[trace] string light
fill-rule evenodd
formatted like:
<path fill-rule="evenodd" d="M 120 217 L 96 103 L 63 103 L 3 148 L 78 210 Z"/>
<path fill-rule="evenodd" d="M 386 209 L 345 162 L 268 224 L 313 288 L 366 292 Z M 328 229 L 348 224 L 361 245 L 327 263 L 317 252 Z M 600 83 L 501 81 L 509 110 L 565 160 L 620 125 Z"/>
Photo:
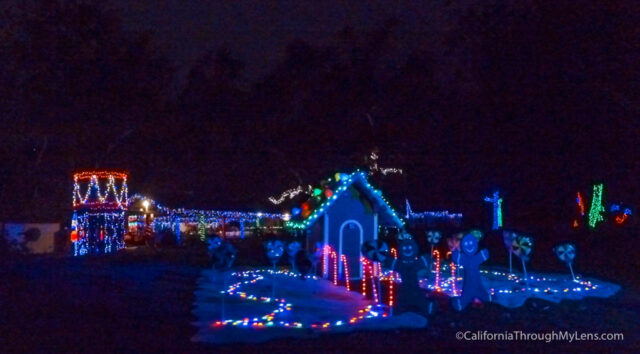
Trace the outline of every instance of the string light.
<path fill-rule="evenodd" d="M 361 260 L 364 272 L 362 281 L 365 285 L 368 280 L 371 281 L 372 295 L 375 302 L 378 303 L 380 302 L 380 297 L 379 299 L 376 283 L 376 279 L 381 275 L 376 273 L 376 268 L 373 263 L 369 260 L 361 256 Z M 366 297 L 365 288 L 363 285 L 363 296 L 364 294 Z M 367 278 L 367 271 L 369 276 Z"/>
<path fill-rule="evenodd" d="M 362 295 L 365 296 L 366 296 L 366 274 L 367 268 L 363 266 L 363 278 L 361 283 L 362 291 Z M 366 264 L 367 260 L 365 257 L 360 257 L 360 261 L 363 265 Z"/>
<path fill-rule="evenodd" d="M 370 279 L 373 292 L 374 301 L 377 303 L 379 303 L 379 299 L 377 289 L 377 287 L 375 283 L 374 275 L 374 271 L 372 263 L 373 262 L 367 261 L 368 268 L 371 275 Z"/>
<path fill-rule="evenodd" d="M 456 266 L 454 262 L 451 262 L 450 266 L 451 270 L 451 278 L 453 279 L 451 283 L 453 294 L 453 296 L 457 296 L 456 283 L 455 278 L 456 280 Z"/>
<path fill-rule="evenodd" d="M 331 258 L 333 261 L 333 276 L 334 274 L 333 280 L 333 284 L 336 285 L 337 285 L 338 279 L 338 271 L 337 273 L 338 263 L 337 256 L 335 251 L 331 251 Z"/>
<path fill-rule="evenodd" d="M 436 219 L 463 219 L 463 213 L 450 213 L 446 210 L 442 211 L 433 211 L 417 212 L 413 212 L 409 203 L 408 199 L 405 199 L 406 213 L 405 217 L 408 219 L 427 219 L 431 218 Z"/>
<path fill-rule="evenodd" d="M 579 286 L 575 287 L 569 287 L 553 288 L 549 286 L 543 288 L 539 287 L 531 287 L 526 285 L 526 282 L 530 280 L 534 281 L 538 283 L 545 282 L 558 282 L 558 279 L 551 277 L 535 277 L 531 275 L 525 279 L 520 278 L 514 274 L 508 274 L 503 272 L 483 270 L 479 272 L 495 277 L 501 277 L 516 284 L 520 285 L 524 283 L 525 287 L 519 286 L 511 286 L 501 289 L 496 289 L 492 288 L 490 289 L 492 296 L 496 293 L 510 294 L 523 291 L 529 291 L 547 293 L 564 293 L 571 292 L 592 291 L 597 289 L 599 285 L 594 285 L 589 281 L 583 280 L 582 281 L 578 275 L 572 282 Z"/>
<path fill-rule="evenodd" d="M 387 281 L 388 287 L 388 297 L 387 302 L 388 306 L 392 307 L 394 303 L 394 282 L 401 282 L 400 276 L 395 272 L 391 270 L 383 271 L 379 262 L 373 262 L 364 257 L 360 257 L 360 261 L 363 269 L 363 277 L 361 283 L 361 293 L 363 296 L 367 296 L 367 283 L 370 282 L 372 290 L 372 298 L 377 303 L 382 303 L 382 289 L 378 290 L 378 285 L 383 281 Z"/>
<path fill-rule="evenodd" d="M 598 285 L 585 280 L 580 279 L 580 276 L 576 276 L 576 279 L 571 281 L 576 286 L 566 286 L 564 280 L 559 280 L 553 277 L 538 277 L 531 275 L 522 278 L 507 272 L 479 270 L 484 275 L 485 279 L 489 278 L 489 281 L 498 281 L 507 283 L 504 287 L 499 289 L 495 288 L 488 289 L 492 295 L 498 294 L 511 294 L 528 291 L 553 294 L 554 293 L 565 293 L 572 292 L 593 291 L 597 289 Z M 442 292 L 450 296 L 459 296 L 459 288 L 456 283 L 464 279 L 458 275 L 453 276 L 454 272 L 452 267 L 452 276 L 442 280 L 439 289 L 433 284 L 425 284 L 426 279 L 423 279 L 419 282 L 424 285 L 428 289 Z M 561 283 L 561 286 L 527 286 L 528 281 L 534 281 L 539 284 L 547 283 Z M 454 265 L 456 274 L 461 267 Z M 442 270 L 445 271 L 448 265 L 443 265 Z"/>
<path fill-rule="evenodd" d="M 438 250 L 434 250 L 433 255 L 435 255 L 436 261 L 436 270 L 435 287 L 436 291 L 440 292 L 441 291 L 440 282 L 440 253 Z"/>
<path fill-rule="evenodd" d="M 119 172 L 103 171 L 88 171 L 73 174 L 74 184 L 72 202 L 74 210 L 71 226 L 71 240 L 73 244 L 73 256 L 80 256 L 90 254 L 112 253 L 124 247 L 125 219 L 125 211 L 128 205 L 127 175 Z M 83 196 L 81 192 L 81 184 L 87 184 L 87 189 Z M 121 185 L 119 192 L 116 185 L 118 180 Z M 101 183 L 107 186 L 101 191 Z"/>
<path fill-rule="evenodd" d="M 301 186 L 298 186 L 294 188 L 288 190 L 284 192 L 278 197 L 274 197 L 272 196 L 268 198 L 269 201 L 275 205 L 281 204 L 282 203 L 286 200 L 288 199 L 292 199 L 296 196 L 304 192 L 306 192 L 306 194 L 310 194 L 312 190 L 312 188 L 309 184 L 306 190 Z"/>
<path fill-rule="evenodd" d="M 128 206 L 128 198 L 127 175 L 123 173 L 103 171 L 97 171 L 93 172 L 83 172 L 74 174 L 74 185 L 72 198 L 73 200 L 73 207 L 86 206 L 94 209 L 99 208 L 109 209 L 110 208 L 126 209 Z M 90 182 L 84 195 L 82 197 L 80 183 Z M 100 184 L 100 180 L 106 179 L 107 183 L 104 191 L 101 191 Z M 116 179 L 121 180 L 121 185 L 120 192 L 117 191 L 116 183 Z M 95 193 L 95 198 L 90 198 L 93 190 Z"/>
<path fill-rule="evenodd" d="M 388 301 L 388 305 L 391 309 L 394 305 L 393 288 L 393 283 L 395 282 L 395 278 L 392 271 L 389 276 L 388 282 L 389 292 Z"/>
<path fill-rule="evenodd" d="M 305 220 L 298 222 L 290 221 L 286 223 L 287 227 L 305 229 L 312 225 L 338 198 L 343 193 L 355 182 L 360 182 L 379 203 L 387 207 L 395 222 L 399 227 L 403 226 L 404 222 L 383 196 L 379 190 L 374 189 L 372 185 L 367 181 L 365 172 L 354 172 L 353 174 L 340 178 L 340 185 L 334 192 L 332 196 L 328 198 L 309 215 Z"/>
<path fill-rule="evenodd" d="M 370 158 L 371 162 L 369 166 L 369 174 L 373 176 L 374 173 L 379 171 L 382 175 L 393 174 L 403 174 L 403 170 L 398 168 L 385 168 L 379 167 L 377 161 L 379 157 L 375 152 L 370 153 Z"/>
<path fill-rule="evenodd" d="M 323 248 L 323 276 L 328 277 L 329 266 L 328 262 L 329 258 L 330 247 L 329 245 L 325 245 Z"/>
<path fill-rule="evenodd" d="M 345 255 L 343 254 L 342 253 L 341 258 L 343 265 L 345 277 L 345 282 L 347 290 L 349 291 L 351 290 L 349 273 L 347 263 L 347 259 Z"/>
<path fill-rule="evenodd" d="M 603 188 L 603 184 L 596 184 L 593 188 L 593 194 L 591 206 L 589 213 L 589 226 L 594 229 L 599 221 L 600 222 L 604 220 L 602 213 L 605 211 L 602 201 Z"/>
<path fill-rule="evenodd" d="M 160 214 L 154 218 L 154 225 L 161 228 L 172 229 L 178 229 L 180 223 L 200 223 L 203 217 L 205 224 L 217 224 L 233 222 L 239 222 L 242 230 L 245 222 L 254 222 L 258 223 L 260 219 L 282 220 L 289 219 L 291 215 L 287 214 L 256 212 L 228 211 L 212 210 L 204 210 L 180 208 L 170 208 L 157 203 L 152 199 L 135 193 L 130 199 L 130 203 L 139 200 L 147 201 L 156 208 Z"/>
<path fill-rule="evenodd" d="M 251 270 L 238 273 L 233 273 L 230 275 L 241 279 L 232 284 L 222 292 L 232 296 L 236 296 L 243 300 L 277 304 L 277 308 L 269 313 L 259 317 L 250 318 L 248 317 L 236 320 L 232 319 L 219 320 L 212 323 L 212 327 L 217 328 L 227 326 L 234 326 L 248 328 L 264 328 L 278 326 L 278 327 L 302 329 L 305 328 L 326 330 L 332 327 L 343 326 L 349 324 L 354 325 L 367 319 L 388 316 L 386 312 L 379 312 L 370 305 L 358 310 L 356 315 L 346 319 L 329 322 L 311 322 L 305 323 L 301 322 L 277 321 L 276 318 L 281 313 L 293 311 L 294 305 L 288 302 L 283 298 L 273 298 L 262 296 L 253 295 L 241 290 L 244 286 L 256 283 L 265 279 L 263 275 L 265 273 L 275 276 L 282 276 L 299 277 L 299 274 L 291 272 L 286 270 L 274 271 L 270 269 L 264 269 L 260 270 Z M 317 281 L 317 277 L 313 276 L 307 278 Z"/>

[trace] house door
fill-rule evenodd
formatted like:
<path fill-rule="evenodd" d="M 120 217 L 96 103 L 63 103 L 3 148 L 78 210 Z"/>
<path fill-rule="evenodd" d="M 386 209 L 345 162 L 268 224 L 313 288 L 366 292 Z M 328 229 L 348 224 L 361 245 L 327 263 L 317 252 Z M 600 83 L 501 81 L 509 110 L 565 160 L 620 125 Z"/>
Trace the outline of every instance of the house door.
<path fill-rule="evenodd" d="M 356 279 L 360 279 L 362 275 L 361 262 L 360 264 L 361 247 L 363 240 L 363 229 L 361 224 L 355 220 L 347 220 L 341 225 L 340 229 L 339 242 L 338 257 L 346 256 L 349 278 Z M 342 261 L 339 261 L 338 271 L 340 278 L 344 278 L 345 274 L 344 266 Z"/>

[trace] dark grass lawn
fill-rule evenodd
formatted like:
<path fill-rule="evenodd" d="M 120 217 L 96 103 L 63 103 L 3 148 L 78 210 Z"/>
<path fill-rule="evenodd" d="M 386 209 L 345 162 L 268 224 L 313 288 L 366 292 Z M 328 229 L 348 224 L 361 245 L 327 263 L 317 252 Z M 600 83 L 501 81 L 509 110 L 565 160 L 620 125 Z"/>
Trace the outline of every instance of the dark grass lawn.
<path fill-rule="evenodd" d="M 201 352 L 291 352 L 298 353 L 322 351 L 337 352 L 423 352 L 448 349 L 461 351 L 508 350 L 533 349 L 542 350 L 626 352 L 639 350 L 640 318 L 640 297 L 637 292 L 626 287 L 614 297 L 607 299 L 588 298 L 582 301 L 570 301 L 554 304 L 539 300 L 530 300 L 520 309 L 508 309 L 490 304 L 481 309 L 472 308 L 462 313 L 448 311 L 446 299 L 439 299 L 442 309 L 425 329 L 382 332 L 364 332 L 336 335 L 319 335 L 310 339 L 283 339 L 257 345 L 229 345 L 217 347 L 191 343 L 189 339 L 196 331 L 189 323 L 195 319 L 191 314 L 195 282 L 206 261 L 203 254 L 176 250 L 157 253 L 142 250 L 111 256 L 84 258 L 34 258 L 3 263 L 1 273 L 0 352 Z M 622 332 L 626 339 L 622 342 L 545 343 L 541 342 L 467 342 L 455 340 L 456 332 L 467 330 L 544 332 L 555 330 L 586 332 Z"/>

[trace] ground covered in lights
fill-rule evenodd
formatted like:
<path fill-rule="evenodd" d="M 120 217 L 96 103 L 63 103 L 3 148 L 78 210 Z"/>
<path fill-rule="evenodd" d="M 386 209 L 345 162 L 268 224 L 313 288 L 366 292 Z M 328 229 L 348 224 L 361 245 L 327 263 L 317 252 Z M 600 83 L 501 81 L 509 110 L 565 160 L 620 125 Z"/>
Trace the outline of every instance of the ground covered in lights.
<path fill-rule="evenodd" d="M 612 296 L 621 289 L 618 285 L 597 279 L 591 278 L 584 278 L 578 274 L 574 280 L 571 275 L 566 273 L 549 273 L 531 272 L 526 278 L 517 272 L 511 273 L 501 268 L 480 270 L 484 286 L 492 296 L 492 301 L 505 307 L 514 308 L 522 306 L 528 298 L 536 298 L 557 303 L 563 300 L 580 300 L 586 297 L 595 297 L 606 298 Z M 432 275 L 431 279 L 424 279 L 420 282 L 422 287 L 431 291 L 438 291 L 452 297 L 460 295 L 460 290 L 464 284 L 460 269 L 455 277 L 450 275 L 451 269 L 448 265 L 444 265 L 439 276 Z"/>
<path fill-rule="evenodd" d="M 279 271 L 274 274 L 271 270 L 262 269 L 240 272 L 228 272 L 224 273 L 208 270 L 202 272 L 195 295 L 194 315 L 200 320 L 194 323 L 200 330 L 191 340 L 216 343 L 233 342 L 259 342 L 279 337 L 304 337 L 314 333 L 329 332 L 346 332 L 356 329 L 422 328 L 426 326 L 428 320 L 420 315 L 411 313 L 389 317 L 384 306 L 378 306 L 355 291 L 348 291 L 344 286 L 336 286 L 328 280 L 315 278 L 302 279 L 296 275 L 286 271 Z M 248 336 L 248 328 L 257 329 Z M 227 289 L 226 293 L 222 294 L 221 289 Z M 222 305 L 224 299 L 224 310 Z"/>
<path fill-rule="evenodd" d="M 0 259 L 0 347 L 3 353 L 46 352 L 148 352 L 194 353 L 297 352 L 302 353 L 331 352 L 404 353 L 429 351 L 474 352 L 497 351 L 514 352 L 545 350 L 547 346 L 558 352 L 571 351 L 630 352 L 640 346 L 640 280 L 637 276 L 637 266 L 629 261 L 627 267 L 615 267 L 615 273 L 592 272 L 586 273 L 599 279 L 609 278 L 621 283 L 621 290 L 609 298 L 591 297 L 557 303 L 531 296 L 521 307 L 507 307 L 497 304 L 473 305 L 463 312 L 453 311 L 448 304 L 449 297 L 441 293 L 433 293 L 440 312 L 429 319 L 428 326 L 419 328 L 401 328 L 382 331 L 356 330 L 345 333 L 303 330 L 308 336 L 274 338 L 265 342 L 214 343 L 190 340 L 201 330 L 192 323 L 199 321 L 193 312 L 203 268 L 208 267 L 206 253 L 173 250 L 155 251 L 139 249 L 102 257 L 66 258 L 37 257 L 20 260 Z M 622 332 L 625 341 L 611 342 L 580 342 L 462 341 L 455 339 L 458 331 L 520 331 L 540 333 L 554 330 L 588 332 Z M 235 328 L 243 331 L 245 337 L 256 336 L 261 330 Z M 287 327 L 279 330 L 292 332 Z"/>
<path fill-rule="evenodd" d="M 391 315 L 389 308 L 366 298 L 357 291 L 348 291 L 345 286 L 336 286 L 329 280 L 314 278 L 300 279 L 296 274 L 283 270 L 258 269 L 223 273 L 205 269 L 199 278 L 195 298 L 194 314 L 199 320 L 193 323 L 199 329 L 192 341 L 210 343 L 261 342 L 281 337 L 306 337 L 328 332 L 341 333 L 357 330 L 385 330 L 401 328 L 424 328 L 429 320 L 419 314 L 411 313 Z M 587 296 L 605 298 L 613 295 L 621 288 L 614 284 L 594 279 L 585 279 L 579 276 L 575 280 L 569 274 L 529 274 L 528 280 L 500 269 L 481 270 L 484 285 L 492 295 L 494 303 L 509 308 L 522 307 L 530 297 L 558 303 L 563 300 L 579 300 Z M 439 274 L 434 271 L 430 278 L 421 280 L 421 285 L 432 293 L 428 296 L 452 297 L 459 295 L 463 280 L 460 274 L 444 276 L 449 269 L 444 265 Z M 382 303 L 386 302 L 380 291 Z"/>

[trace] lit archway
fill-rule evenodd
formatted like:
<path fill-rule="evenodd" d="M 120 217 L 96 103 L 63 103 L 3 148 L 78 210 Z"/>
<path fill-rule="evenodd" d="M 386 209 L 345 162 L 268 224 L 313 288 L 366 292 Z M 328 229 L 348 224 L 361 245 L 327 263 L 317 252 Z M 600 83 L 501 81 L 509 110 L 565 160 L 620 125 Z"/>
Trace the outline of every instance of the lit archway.
<path fill-rule="evenodd" d="M 344 231 L 345 227 L 351 224 L 355 224 L 359 230 L 358 255 L 360 254 L 360 248 L 363 242 L 363 228 L 361 224 L 357 221 L 353 219 L 350 219 L 343 222 L 340 227 L 339 235 L 338 260 L 341 259 L 343 252 L 343 239 Z M 359 270 L 357 276 L 355 274 L 351 274 L 351 278 L 362 278 L 362 265 L 359 259 L 359 256 L 357 256 L 355 260 L 351 257 L 347 256 L 348 260 L 352 262 L 357 262 Z M 338 262 L 338 270 L 341 277 L 343 273 L 343 266 L 342 262 Z"/>

